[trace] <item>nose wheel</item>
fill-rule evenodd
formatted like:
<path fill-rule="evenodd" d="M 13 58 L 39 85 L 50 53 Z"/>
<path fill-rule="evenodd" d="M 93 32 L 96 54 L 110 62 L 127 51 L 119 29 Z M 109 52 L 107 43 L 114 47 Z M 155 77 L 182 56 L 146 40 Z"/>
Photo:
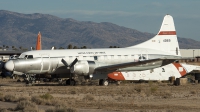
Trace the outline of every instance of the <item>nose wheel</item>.
<path fill-rule="evenodd" d="M 24 79 L 27 85 L 28 84 L 33 84 L 34 83 L 36 78 L 35 77 L 34 75 L 26 74 L 25 73 L 25 78 Z"/>

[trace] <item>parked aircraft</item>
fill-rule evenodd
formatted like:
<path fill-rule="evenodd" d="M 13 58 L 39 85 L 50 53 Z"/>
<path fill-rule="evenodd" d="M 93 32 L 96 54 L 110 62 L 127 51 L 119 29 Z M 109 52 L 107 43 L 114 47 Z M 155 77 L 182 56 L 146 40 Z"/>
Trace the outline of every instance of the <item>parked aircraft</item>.
<path fill-rule="evenodd" d="M 170 77 L 174 76 L 176 78 L 184 77 L 187 73 L 189 73 L 198 67 L 194 65 L 192 65 L 181 63 L 172 63 L 158 68 L 156 68 L 151 70 L 137 71 L 119 72 L 115 72 L 108 74 L 108 79 L 111 80 L 120 81 L 125 80 L 138 81 L 142 80 L 143 81 L 165 81 L 169 80 Z"/>
<path fill-rule="evenodd" d="M 0 62 L 0 71 L 2 76 L 11 76 L 13 74 L 17 75 L 21 75 L 25 73 L 21 73 L 16 71 L 12 73 L 11 73 L 4 69 L 5 62 L 9 60 L 12 60 L 17 59 L 20 54 L 24 52 L 25 51 L 2 51 L 1 50 L 0 55 L 4 55 L 0 58 L 2 58 Z M 42 49 L 41 42 L 41 33 L 39 32 L 37 37 L 36 46 L 36 50 L 41 50 Z"/>
<path fill-rule="evenodd" d="M 25 52 L 20 55 L 18 59 L 9 61 L 5 64 L 5 68 L 10 71 L 17 72 L 21 72 L 27 74 L 57 74 L 64 75 L 70 79 L 66 81 L 66 84 L 75 85 L 75 80 L 71 78 L 75 75 L 82 76 L 86 76 L 90 78 L 97 79 L 102 79 L 100 84 L 104 84 L 107 74 L 118 71 L 124 72 L 131 71 L 138 71 L 147 70 L 155 68 L 166 65 L 171 63 L 177 59 L 181 58 L 176 32 L 173 19 L 171 15 L 165 15 L 161 28 L 157 35 L 151 39 L 147 41 L 137 45 L 124 48 L 119 48 L 111 49 L 113 48 L 91 49 L 79 49 L 45 50 L 38 50 Z"/>

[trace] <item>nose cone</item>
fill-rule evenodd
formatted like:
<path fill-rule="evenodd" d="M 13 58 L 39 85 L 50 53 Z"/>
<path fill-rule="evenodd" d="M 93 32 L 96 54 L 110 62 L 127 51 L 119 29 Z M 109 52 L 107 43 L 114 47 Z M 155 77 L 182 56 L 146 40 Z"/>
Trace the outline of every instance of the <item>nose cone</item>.
<path fill-rule="evenodd" d="M 14 69 L 14 65 L 13 60 L 8 60 L 10 61 L 6 62 L 5 66 L 4 66 L 6 70 L 11 71 L 15 70 Z"/>

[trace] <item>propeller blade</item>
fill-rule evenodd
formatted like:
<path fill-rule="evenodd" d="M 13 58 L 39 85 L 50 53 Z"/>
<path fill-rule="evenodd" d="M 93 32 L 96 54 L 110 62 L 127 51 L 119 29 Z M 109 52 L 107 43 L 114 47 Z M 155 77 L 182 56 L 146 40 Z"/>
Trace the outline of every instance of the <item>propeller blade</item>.
<path fill-rule="evenodd" d="M 69 66 L 71 67 L 75 65 L 77 63 L 78 59 L 76 58 Z"/>
<path fill-rule="evenodd" d="M 70 67 L 69 66 L 65 60 L 63 59 L 61 61 L 66 67 Z"/>

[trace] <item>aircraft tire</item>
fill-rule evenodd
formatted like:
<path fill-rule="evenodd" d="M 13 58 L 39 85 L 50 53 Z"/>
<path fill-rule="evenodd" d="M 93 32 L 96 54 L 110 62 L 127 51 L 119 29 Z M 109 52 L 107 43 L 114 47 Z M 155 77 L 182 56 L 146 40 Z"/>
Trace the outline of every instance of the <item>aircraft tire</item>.
<path fill-rule="evenodd" d="M 66 85 L 75 86 L 76 85 L 76 81 L 73 79 L 69 79 L 67 80 L 66 81 Z"/>
<path fill-rule="evenodd" d="M 73 79 L 70 80 L 70 85 L 73 86 L 77 85 L 76 84 L 76 81 Z"/>
<path fill-rule="evenodd" d="M 99 81 L 99 85 L 102 86 L 108 86 L 109 85 L 109 81 L 106 79 L 100 79 Z"/>
<path fill-rule="evenodd" d="M 108 86 L 109 85 L 109 81 L 106 79 L 100 79 L 99 81 L 99 85 L 102 86 Z"/>
<path fill-rule="evenodd" d="M 103 86 L 108 86 L 109 85 L 109 81 L 105 79 L 104 81 L 103 79 Z"/>
<path fill-rule="evenodd" d="M 27 80 L 26 83 L 27 84 L 31 83 Z"/>
<path fill-rule="evenodd" d="M 99 85 L 102 86 L 103 84 L 103 79 L 99 79 Z"/>

